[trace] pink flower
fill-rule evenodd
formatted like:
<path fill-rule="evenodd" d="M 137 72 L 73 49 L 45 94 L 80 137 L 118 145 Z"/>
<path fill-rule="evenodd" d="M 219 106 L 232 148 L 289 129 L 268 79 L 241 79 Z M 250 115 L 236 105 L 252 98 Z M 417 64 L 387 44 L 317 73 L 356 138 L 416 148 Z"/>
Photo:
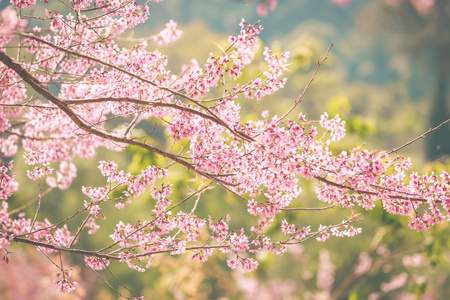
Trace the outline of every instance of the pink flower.
<path fill-rule="evenodd" d="M 416 9 L 419 14 L 423 16 L 428 14 L 430 10 L 431 10 L 435 3 L 435 0 L 409 0 Z"/>
<path fill-rule="evenodd" d="M 269 10 L 273 11 L 274 10 L 275 10 L 278 4 L 278 1 L 276 0 L 269 0 L 268 5 Z"/>
<path fill-rule="evenodd" d="M 10 174 L 7 174 L 8 170 L 12 170 L 13 162 L 11 161 L 5 166 L 0 167 L 0 199 L 5 200 L 7 200 L 12 194 L 13 193 L 18 190 L 18 184 L 15 180 L 15 175 L 14 173 Z M 2 202 L 5 203 L 6 205 L 6 202 Z"/>
<path fill-rule="evenodd" d="M 0 249 L 5 248 L 10 244 L 9 240 L 7 238 L 1 237 L 0 238 Z"/>
<path fill-rule="evenodd" d="M 58 290 L 62 292 L 70 292 L 74 291 L 78 283 L 74 281 L 75 282 L 69 282 L 68 280 L 71 276 L 71 274 L 72 270 L 65 270 L 60 273 L 56 274 L 57 279 L 58 278 L 62 277 L 62 279 L 58 280 L 54 280 L 54 284 L 56 285 Z"/>
<path fill-rule="evenodd" d="M 345 7 L 349 5 L 354 1 L 352 0 L 331 0 L 332 3 L 338 6 Z"/>
<path fill-rule="evenodd" d="M 109 266 L 110 262 L 108 259 L 104 259 L 97 257 L 85 257 L 84 260 L 87 266 L 88 265 L 91 269 L 96 270 L 102 270 Z"/>
<path fill-rule="evenodd" d="M 67 292 L 69 293 L 75 290 L 78 283 L 74 281 L 75 282 L 70 282 L 66 279 L 61 280 L 55 281 L 54 280 L 55 286 L 56 284 L 58 290 L 64 293 Z"/>
<path fill-rule="evenodd" d="M 359 276 L 368 272 L 369 272 L 372 266 L 373 259 L 372 258 L 367 252 L 361 252 L 358 258 L 358 263 L 354 268 L 354 273 Z"/>
<path fill-rule="evenodd" d="M 2 20 L 3 21 L 1 26 L 0 27 L 0 36 L 9 36 L 14 35 L 15 30 L 20 30 L 25 28 L 28 23 L 28 21 L 24 19 L 19 19 L 16 12 L 11 6 L 7 6 L 5 9 L 0 12 L 0 16 Z"/>
<path fill-rule="evenodd" d="M 265 4 L 261 3 L 259 3 L 256 8 L 256 11 L 259 16 L 261 16 L 266 17 L 268 14 L 268 8 Z"/>
<path fill-rule="evenodd" d="M 13 3 L 16 8 L 23 7 L 30 7 L 36 4 L 36 0 L 12 0 L 11 3 Z M 48 3 L 48 0 L 44 0 L 45 3 Z"/>
<path fill-rule="evenodd" d="M 323 242 L 327 240 L 330 236 L 331 235 L 327 232 L 328 228 L 328 227 L 321 225 L 319 225 L 319 227 L 318 231 L 319 235 L 316 239 L 318 241 Z"/>
<path fill-rule="evenodd" d="M 405 272 L 404 272 L 400 274 L 392 277 L 390 281 L 391 282 L 383 283 L 380 286 L 381 292 L 382 290 L 385 294 L 386 293 L 393 290 L 398 289 L 406 285 L 409 275 Z"/>
<path fill-rule="evenodd" d="M 177 24 L 175 21 L 171 20 L 167 23 L 166 24 L 166 28 L 155 36 L 153 40 L 159 46 L 166 46 L 174 42 L 180 38 L 183 32 L 182 31 L 177 29 Z"/>
<path fill-rule="evenodd" d="M 170 252 L 171 255 L 181 254 L 185 253 L 186 249 L 186 241 L 180 241 L 173 244 L 173 251 Z"/>

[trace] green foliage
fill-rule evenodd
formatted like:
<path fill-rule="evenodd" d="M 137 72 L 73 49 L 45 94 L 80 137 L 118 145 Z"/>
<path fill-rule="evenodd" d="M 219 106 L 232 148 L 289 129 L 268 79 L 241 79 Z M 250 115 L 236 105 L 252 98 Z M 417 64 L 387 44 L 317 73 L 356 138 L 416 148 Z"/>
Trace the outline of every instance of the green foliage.
<path fill-rule="evenodd" d="M 427 291 L 428 285 L 427 283 L 423 282 L 422 283 L 418 283 L 413 286 L 414 296 L 415 294 L 416 299 L 420 299 L 425 296 Z"/>

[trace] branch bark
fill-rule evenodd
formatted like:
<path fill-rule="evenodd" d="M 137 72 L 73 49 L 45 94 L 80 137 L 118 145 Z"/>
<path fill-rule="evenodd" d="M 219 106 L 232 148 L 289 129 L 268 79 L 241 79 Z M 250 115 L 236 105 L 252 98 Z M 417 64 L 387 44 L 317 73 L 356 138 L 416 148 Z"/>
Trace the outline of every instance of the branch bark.
<path fill-rule="evenodd" d="M 233 185 L 210 174 L 195 169 L 195 166 L 188 162 L 171 153 L 169 153 L 151 145 L 131 139 L 125 137 L 121 137 L 106 133 L 84 123 L 64 101 L 53 94 L 49 89 L 44 86 L 21 65 L 13 60 L 4 52 L 0 51 L 0 61 L 15 72 L 39 94 L 54 104 L 66 114 L 80 129 L 97 136 L 117 143 L 121 143 L 129 145 L 133 145 L 150 151 L 154 153 L 170 159 L 173 161 L 182 165 L 188 169 L 194 171 L 200 175 L 219 183 L 223 185 Z"/>

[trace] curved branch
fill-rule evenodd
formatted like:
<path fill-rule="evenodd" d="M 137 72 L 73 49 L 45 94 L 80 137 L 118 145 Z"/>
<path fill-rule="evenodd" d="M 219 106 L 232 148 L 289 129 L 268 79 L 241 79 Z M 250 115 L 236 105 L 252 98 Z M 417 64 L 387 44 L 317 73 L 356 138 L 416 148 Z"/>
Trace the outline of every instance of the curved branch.
<path fill-rule="evenodd" d="M 402 149 L 406 147 L 429 134 L 434 131 L 438 130 L 439 129 L 444 125 L 450 122 L 450 119 L 448 119 L 437 126 L 433 128 L 431 128 L 427 131 L 421 135 L 410 141 L 397 148 L 394 149 L 386 153 L 390 154 L 395 153 Z"/>
<path fill-rule="evenodd" d="M 277 123 L 281 122 L 285 117 L 291 113 L 300 102 L 302 102 L 302 99 L 309 87 L 311 85 L 315 78 L 321 66 L 325 61 L 328 57 L 329 51 L 330 53 L 332 46 L 333 48 L 333 43 L 331 43 L 331 44 L 327 50 L 322 60 L 318 60 L 317 62 L 317 66 L 311 78 L 307 84 L 304 88 L 302 92 L 294 103 L 294 105 L 281 117 L 277 120 Z"/>
<path fill-rule="evenodd" d="M 176 155 L 169 153 L 151 145 L 124 137 L 116 136 L 97 129 L 84 123 L 70 108 L 68 104 L 53 94 L 49 89 L 45 87 L 21 65 L 12 60 L 5 52 L 0 51 L 0 61 L 13 70 L 28 84 L 38 93 L 54 104 L 64 112 L 80 129 L 104 139 L 118 143 L 137 146 L 170 159 L 175 162 L 180 164 L 204 177 L 208 178 L 224 185 L 232 185 L 232 184 L 217 178 L 213 175 L 197 170 L 194 165 L 180 158 Z"/>
<path fill-rule="evenodd" d="M 69 50 L 54 44 L 32 35 L 20 33 L 21 36 L 32 39 L 49 46 L 60 51 L 92 61 L 96 62 L 116 70 L 131 77 L 139 80 L 143 82 L 151 85 L 159 89 L 170 93 L 179 97 L 184 98 L 193 103 L 194 103 L 202 108 L 206 111 L 212 116 L 219 120 L 221 119 L 206 106 L 200 103 L 191 97 L 180 92 L 174 90 L 167 87 L 161 86 L 152 81 L 151 81 L 115 65 L 94 57 L 88 55 L 82 54 L 78 52 Z M 229 125 L 222 121 L 221 125 L 223 126 L 243 139 L 249 141 L 254 141 L 252 138 L 244 134 L 229 127 Z"/>
<path fill-rule="evenodd" d="M 143 100 L 134 98 L 124 97 L 119 98 L 109 97 L 103 98 L 82 99 L 78 100 L 61 100 L 65 103 L 69 105 L 80 105 L 90 103 L 115 102 L 123 102 L 132 103 L 151 106 L 158 107 L 168 107 L 194 114 L 206 119 L 210 120 L 221 126 L 227 126 L 221 119 L 202 112 L 194 109 L 188 106 L 180 105 L 174 103 L 156 102 Z M 233 130 L 232 133 L 238 135 Z M 242 138 L 240 135 L 238 137 Z"/>
<path fill-rule="evenodd" d="M 39 247 L 42 247 L 55 250 L 68 252 L 78 254 L 98 257 L 101 258 L 118 260 L 120 258 L 119 257 L 112 255 L 99 253 L 95 251 L 91 251 L 79 249 L 70 248 L 58 246 L 53 245 L 37 241 L 35 241 L 20 237 L 14 237 L 12 240 L 16 242 L 19 242 L 32 245 Z"/>
<path fill-rule="evenodd" d="M 342 184 L 337 183 L 329 180 L 320 176 L 314 176 L 314 178 L 324 183 L 341 189 L 345 189 L 356 193 L 361 194 L 373 196 L 379 196 L 379 193 L 371 191 L 361 190 L 357 190 L 349 186 Z M 385 195 L 391 199 L 395 199 L 411 201 L 424 202 L 428 202 L 428 200 L 424 198 L 416 197 L 410 197 L 407 195 L 403 196 L 399 195 Z M 406 192 L 398 191 L 394 191 L 388 190 L 395 193 L 404 193 Z M 438 200 L 434 201 L 437 203 L 441 203 L 443 201 Z M 382 187 L 374 186 L 371 187 L 382 189 Z"/>
<path fill-rule="evenodd" d="M 335 207 L 335 205 L 330 205 L 330 206 L 319 208 L 283 208 L 280 210 L 285 211 L 317 211 L 330 209 Z"/>

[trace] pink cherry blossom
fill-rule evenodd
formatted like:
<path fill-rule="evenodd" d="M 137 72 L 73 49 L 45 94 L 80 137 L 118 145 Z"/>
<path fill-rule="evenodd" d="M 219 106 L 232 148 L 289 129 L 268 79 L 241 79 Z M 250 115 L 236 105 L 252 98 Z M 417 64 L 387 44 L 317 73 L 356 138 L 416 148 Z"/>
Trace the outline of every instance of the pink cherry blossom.
<path fill-rule="evenodd" d="M 271 11 L 275 10 L 278 4 L 278 1 L 276 0 L 261 0 L 261 2 L 257 5 L 256 9 L 256 13 L 260 16 L 266 17 L 268 14 L 269 10 Z"/>
<path fill-rule="evenodd" d="M 15 181 L 15 177 L 14 173 L 10 174 L 7 173 L 12 169 L 13 165 L 13 161 L 12 161 L 7 164 L 0 167 L 0 199 L 5 200 L 7 200 L 13 193 L 17 191 L 19 186 L 17 182 Z"/>
<path fill-rule="evenodd" d="M 2 23 L 0 26 L 0 37 L 5 36 L 10 36 L 14 35 L 15 31 L 18 30 L 24 29 L 28 23 L 28 21 L 24 19 L 19 19 L 16 12 L 11 6 L 8 6 L 0 12 L 0 17 L 2 21 Z M 22 3 L 28 6 L 34 5 L 33 4 L 35 3 L 31 3 L 28 5 L 26 3 Z M 29 1 L 32 2 L 34 1 Z"/>
<path fill-rule="evenodd" d="M 268 15 L 268 8 L 265 4 L 261 3 L 259 3 L 256 8 L 256 11 L 259 16 L 263 16 L 264 17 Z"/>
<path fill-rule="evenodd" d="M 271 11 L 275 10 L 278 4 L 278 1 L 276 0 L 269 0 L 268 5 L 268 6 Z"/>
<path fill-rule="evenodd" d="M 352 0 L 330 0 L 332 3 L 338 6 L 339 6 L 345 7 L 349 5 L 354 1 Z"/>
<path fill-rule="evenodd" d="M 427 15 L 431 9 L 434 5 L 435 4 L 435 0 L 409 0 L 416 9 L 419 14 L 422 15 Z"/>
<path fill-rule="evenodd" d="M 408 279 L 408 274 L 405 272 L 402 273 L 391 278 L 390 282 L 384 283 L 382 283 L 380 287 L 382 291 L 386 293 L 393 290 L 398 289 L 404 286 L 406 283 Z"/>
<path fill-rule="evenodd" d="M 171 20 L 167 23 L 166 24 L 166 28 L 155 36 L 154 37 L 153 41 L 159 46 L 166 46 L 171 44 L 180 38 L 182 34 L 181 30 L 177 29 L 177 24 L 175 21 Z"/>
<path fill-rule="evenodd" d="M 87 266 L 94 270 L 102 270 L 109 266 L 110 262 L 111 261 L 103 259 L 96 257 L 85 257 L 84 260 Z"/>

